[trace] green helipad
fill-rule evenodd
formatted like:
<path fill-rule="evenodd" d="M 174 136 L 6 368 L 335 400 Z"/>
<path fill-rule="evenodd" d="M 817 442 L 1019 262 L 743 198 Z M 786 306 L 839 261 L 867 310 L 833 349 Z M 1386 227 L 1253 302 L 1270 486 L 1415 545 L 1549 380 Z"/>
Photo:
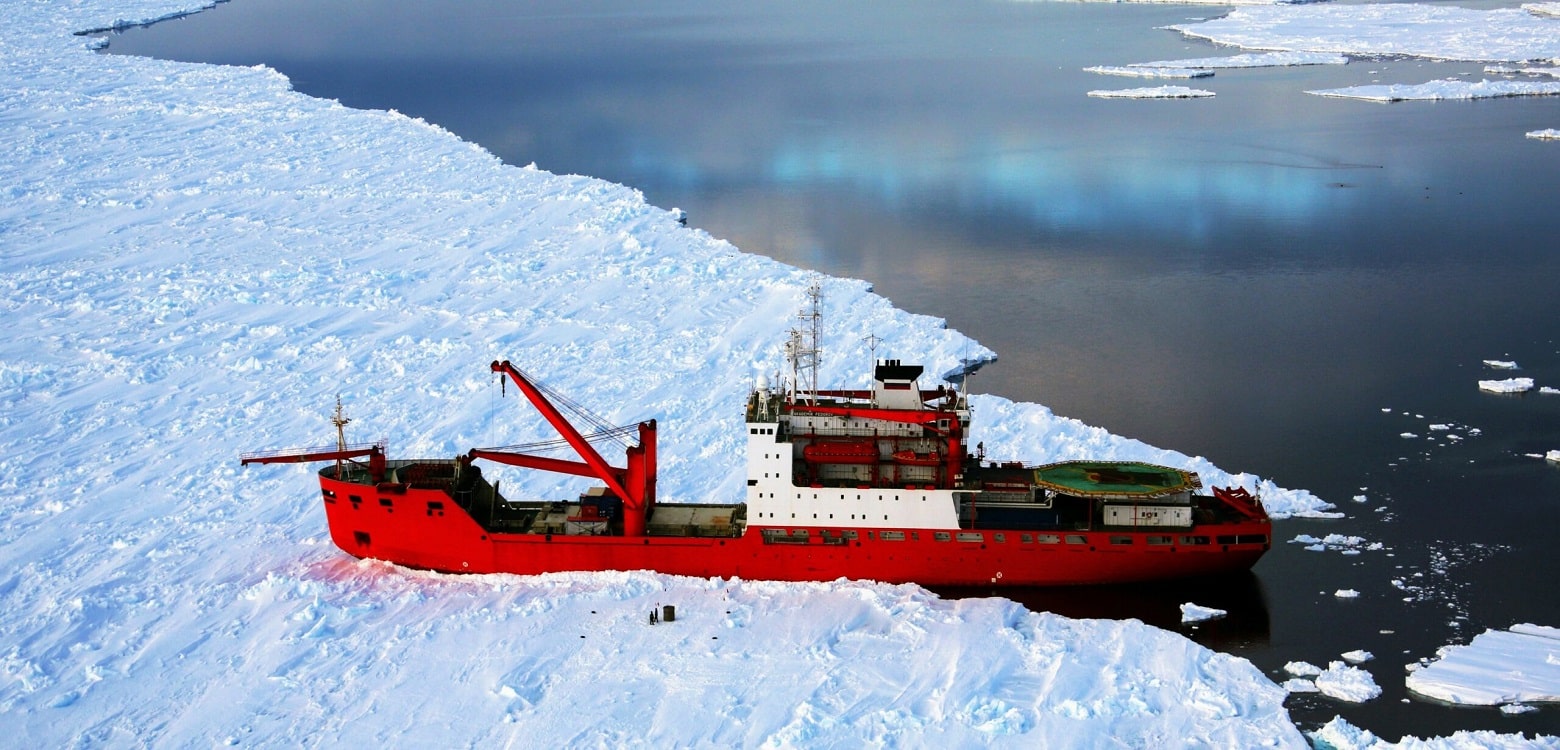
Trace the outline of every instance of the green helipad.
<path fill-rule="evenodd" d="M 1039 467 L 1034 470 L 1036 484 L 1064 494 L 1082 497 L 1150 499 L 1199 488 L 1202 484 L 1195 473 L 1157 465 L 1135 462 L 1085 461 L 1068 461 Z"/>

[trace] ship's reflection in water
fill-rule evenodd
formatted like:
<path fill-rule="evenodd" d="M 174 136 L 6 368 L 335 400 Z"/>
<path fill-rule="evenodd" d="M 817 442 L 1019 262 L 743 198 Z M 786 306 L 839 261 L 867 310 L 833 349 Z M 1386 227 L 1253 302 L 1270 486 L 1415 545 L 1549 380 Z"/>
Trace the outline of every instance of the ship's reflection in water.
<path fill-rule="evenodd" d="M 1248 570 L 1237 574 L 1162 582 L 1123 585 L 1047 588 L 938 587 L 930 589 L 944 598 L 1002 597 L 1013 600 L 1036 612 L 1050 612 L 1073 618 L 1135 619 L 1160 628 L 1178 632 L 1207 647 L 1238 655 L 1249 648 L 1266 646 L 1270 638 L 1269 613 L 1265 593 L 1259 578 Z M 1220 619 L 1182 624 L 1180 605 L 1188 602 L 1224 610 L 1229 614 Z"/>

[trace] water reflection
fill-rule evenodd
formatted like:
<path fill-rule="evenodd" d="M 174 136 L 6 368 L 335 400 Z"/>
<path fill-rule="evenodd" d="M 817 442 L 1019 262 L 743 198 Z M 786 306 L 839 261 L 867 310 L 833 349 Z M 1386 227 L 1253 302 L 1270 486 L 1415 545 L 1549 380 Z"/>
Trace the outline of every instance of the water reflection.
<path fill-rule="evenodd" d="M 1125 585 L 1064 588 L 1024 588 L 942 587 L 931 590 L 947 599 L 993 597 L 1008 598 L 1035 612 L 1049 612 L 1073 618 L 1136 619 L 1159 628 L 1179 632 L 1209 648 L 1237 654 L 1249 649 L 1269 645 L 1271 630 L 1266 594 L 1260 578 L 1248 571 L 1237 574 L 1186 580 Z M 1224 610 L 1228 613 L 1224 618 L 1182 625 L 1180 605 L 1188 602 Z"/>

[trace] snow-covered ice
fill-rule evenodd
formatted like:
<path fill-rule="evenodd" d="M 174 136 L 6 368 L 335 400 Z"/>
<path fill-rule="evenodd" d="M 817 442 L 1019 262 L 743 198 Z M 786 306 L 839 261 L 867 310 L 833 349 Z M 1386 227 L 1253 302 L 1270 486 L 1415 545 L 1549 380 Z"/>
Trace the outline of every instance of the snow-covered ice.
<path fill-rule="evenodd" d="M 1314 679 L 1317 689 L 1324 695 L 1342 701 L 1359 703 L 1373 699 L 1381 694 L 1381 689 L 1368 671 L 1348 664 L 1342 661 L 1332 661 L 1327 669 L 1321 671 Z"/>
<path fill-rule="evenodd" d="M 1505 360 L 1493 360 L 1487 359 L 1482 361 L 1485 366 L 1495 369 L 1519 369 L 1518 365 L 1515 361 Z"/>
<path fill-rule="evenodd" d="M 1354 589 L 1339 589 L 1334 592 L 1334 597 L 1341 599 L 1353 599 L 1359 597 L 1359 592 Z"/>
<path fill-rule="evenodd" d="M 1371 652 L 1363 650 L 1356 650 L 1344 653 L 1340 656 L 1349 664 L 1361 664 L 1372 660 L 1374 656 Z"/>
<path fill-rule="evenodd" d="M 1560 58 L 1560 39 L 1555 20 L 1514 8 L 1482 10 L 1440 5 L 1405 3 L 1327 4 L 1238 8 L 1223 17 L 1169 27 L 1188 36 L 1253 50 L 1324 52 L 1366 57 L 1399 56 L 1490 62 L 1518 62 Z"/>
<path fill-rule="evenodd" d="M 1205 98 L 1215 96 L 1214 92 L 1182 86 L 1167 85 L 1167 86 L 1112 90 L 1092 90 L 1088 92 L 1087 96 L 1102 98 L 1157 99 Z"/>
<path fill-rule="evenodd" d="M 1560 140 L 1560 129 L 1550 128 L 1526 132 L 1526 137 L 1534 139 L 1545 140 Z"/>
<path fill-rule="evenodd" d="M 1308 734 L 1316 747 L 1334 750 L 1533 750 L 1537 748 L 1560 749 L 1560 738 L 1536 735 L 1532 739 L 1523 734 L 1502 734 L 1491 731 L 1458 731 L 1449 736 L 1426 740 L 1413 736 L 1402 737 L 1399 742 L 1391 742 L 1378 737 L 1372 732 L 1355 726 L 1338 716 L 1319 729 Z"/>
<path fill-rule="evenodd" d="M 1247 52 L 1228 56 L 1196 58 L 1134 63 L 1128 67 L 1208 69 L 1221 69 L 1323 65 L 1345 65 L 1349 60 L 1346 55 L 1333 53 L 1291 52 Z"/>
<path fill-rule="evenodd" d="M 1512 378 L 1496 380 L 1478 380 L 1478 386 L 1480 390 L 1493 393 L 1519 393 L 1532 390 L 1534 386 L 1534 380 L 1530 378 Z"/>
<path fill-rule="evenodd" d="M 1546 460 L 1551 462 L 1560 463 L 1560 450 L 1549 450 L 1545 456 Z"/>
<path fill-rule="evenodd" d="M 1407 675 L 1407 689 L 1421 695 L 1455 704 L 1494 705 L 1521 702 L 1560 702 L 1560 628 L 1519 623 L 1508 630 L 1490 629 L 1476 636 L 1466 645 L 1452 645 L 1439 648 L 1436 661 Z"/>
<path fill-rule="evenodd" d="M 1092 72 L 1100 74 L 1130 77 L 1177 79 L 1185 79 L 1207 77 L 1215 75 L 1212 71 L 1204 69 L 1181 68 L 1173 67 L 1155 67 L 1136 65 L 1129 66 L 1093 66 L 1083 69 L 1087 72 Z"/>
<path fill-rule="evenodd" d="M 1191 602 L 1187 602 L 1180 605 L 1182 623 L 1193 623 L 1222 618 L 1229 614 L 1226 610 L 1199 605 Z"/>
<path fill-rule="evenodd" d="M 1496 80 L 1466 81 L 1450 79 L 1417 84 L 1380 84 L 1356 86 L 1334 89 L 1313 90 L 1306 93 L 1322 96 L 1388 102 L 1416 100 L 1464 100 L 1532 96 L 1560 96 L 1560 81 L 1553 82 Z"/>

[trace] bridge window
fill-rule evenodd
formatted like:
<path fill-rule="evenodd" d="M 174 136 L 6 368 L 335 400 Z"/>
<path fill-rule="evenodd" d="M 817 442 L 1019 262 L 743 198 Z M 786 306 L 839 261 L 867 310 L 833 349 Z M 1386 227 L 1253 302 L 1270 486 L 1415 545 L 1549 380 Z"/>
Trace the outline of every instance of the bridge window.
<path fill-rule="evenodd" d="M 940 532 L 934 532 L 934 540 L 942 542 L 951 541 L 951 534 L 947 532 L 938 531 Z"/>

